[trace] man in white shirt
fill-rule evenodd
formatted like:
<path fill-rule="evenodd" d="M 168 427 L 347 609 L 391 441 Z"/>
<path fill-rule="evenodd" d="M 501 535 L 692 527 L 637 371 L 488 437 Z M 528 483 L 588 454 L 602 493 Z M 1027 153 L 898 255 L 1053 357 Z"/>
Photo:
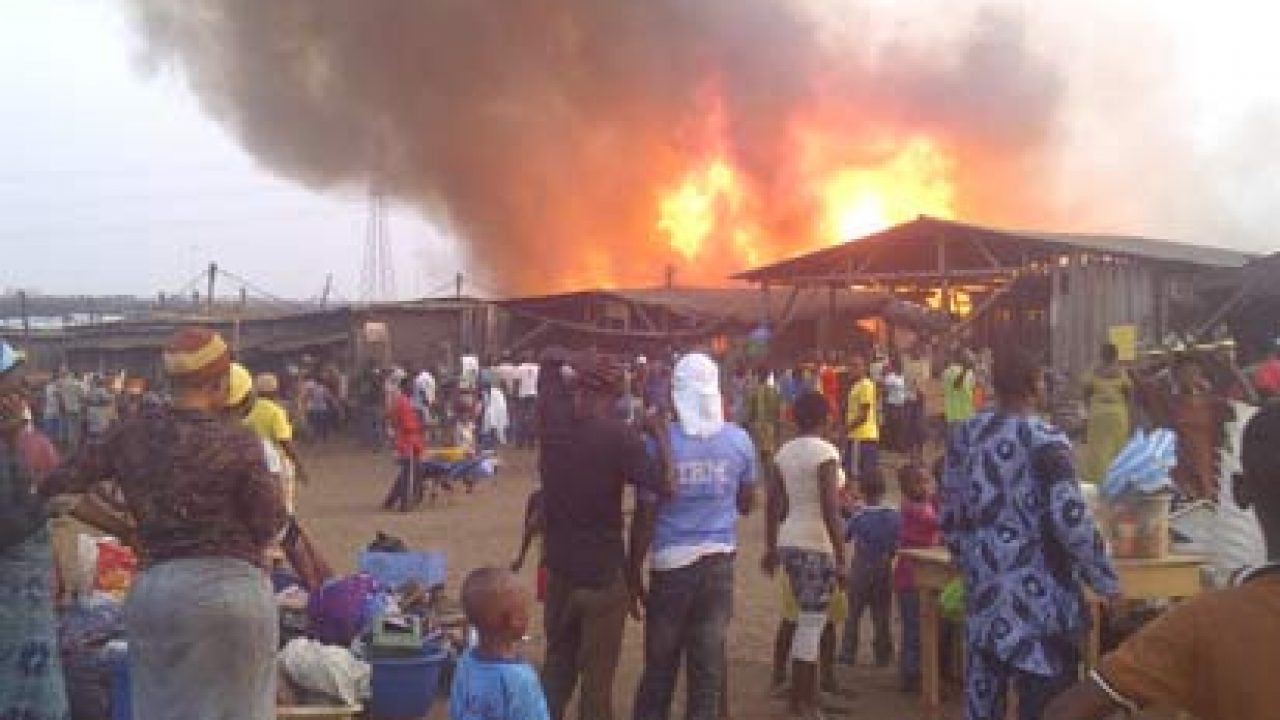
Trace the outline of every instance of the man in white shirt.
<path fill-rule="evenodd" d="M 60 394 L 58 384 L 52 380 L 46 384 L 44 391 L 44 402 L 42 431 L 52 442 L 59 442 L 62 438 L 62 415 Z"/>
<path fill-rule="evenodd" d="M 84 401 L 87 393 L 84 385 L 70 370 L 64 369 L 61 377 L 57 382 L 62 422 L 62 439 L 66 449 L 73 451 L 79 446 L 82 433 L 84 418 Z"/>
<path fill-rule="evenodd" d="M 414 395 L 412 399 L 414 405 L 424 420 L 429 418 L 437 397 L 437 384 L 433 374 L 425 367 L 414 379 Z"/>
<path fill-rule="evenodd" d="M 903 436 L 902 440 L 905 452 L 918 464 L 923 464 L 923 448 L 925 440 L 926 409 L 925 404 L 926 390 L 930 377 L 930 363 L 928 358 L 922 351 L 919 341 L 902 360 L 902 373 L 905 386 L 906 400 L 904 407 Z"/>
<path fill-rule="evenodd" d="M 463 389 L 476 389 L 478 386 L 480 371 L 480 364 L 478 356 L 468 350 L 461 356 L 460 363 L 460 375 L 461 373 L 460 386 Z"/>
<path fill-rule="evenodd" d="M 539 368 L 531 353 L 526 352 L 520 364 L 515 369 L 515 387 L 516 407 L 515 442 L 519 447 L 530 448 L 534 447 L 536 438 L 535 417 Z"/>

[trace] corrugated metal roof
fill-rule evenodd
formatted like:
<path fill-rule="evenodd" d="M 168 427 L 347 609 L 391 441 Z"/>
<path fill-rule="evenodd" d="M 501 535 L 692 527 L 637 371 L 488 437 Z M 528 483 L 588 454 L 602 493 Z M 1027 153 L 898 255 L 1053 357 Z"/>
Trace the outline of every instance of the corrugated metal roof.
<path fill-rule="evenodd" d="M 1119 235 L 1022 231 L 995 231 L 996 232 L 1046 243 L 1162 261 L 1192 264 L 1213 267 L 1241 267 L 1255 256 L 1246 252 L 1227 248 L 1194 244 L 1171 240 Z"/>
<path fill-rule="evenodd" d="M 1027 261 L 1043 260 L 1048 256 L 1072 250 L 1085 250 L 1160 262 L 1208 268 L 1233 268 L 1243 266 L 1255 256 L 1249 253 L 1220 247 L 1197 245 L 1169 240 L 1119 235 L 1033 231 L 999 228 L 922 216 L 916 219 L 844 244 L 827 248 L 744 272 L 734 277 L 745 281 L 785 280 L 818 272 L 839 273 L 884 248 L 906 251 L 909 247 L 933 242 L 942 237 L 960 240 L 970 239 L 985 242 L 991 255 L 978 254 L 973 265 L 977 270 L 985 266 L 994 271 L 1012 269 Z M 927 272 L 934 266 L 932 259 L 895 252 L 892 260 L 877 256 L 877 264 L 892 267 L 897 263 L 916 263 L 909 270 L 916 273 Z M 997 260 L 999 265 L 991 265 L 990 260 Z"/>

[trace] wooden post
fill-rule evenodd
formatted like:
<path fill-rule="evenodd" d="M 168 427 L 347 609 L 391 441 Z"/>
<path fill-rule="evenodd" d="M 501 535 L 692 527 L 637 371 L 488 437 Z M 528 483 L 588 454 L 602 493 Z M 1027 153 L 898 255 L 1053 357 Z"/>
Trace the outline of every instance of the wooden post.
<path fill-rule="evenodd" d="M 941 717 L 942 704 L 941 663 L 939 642 L 941 626 L 940 592 L 933 588 L 922 588 L 920 593 L 921 627 L 920 625 L 922 677 L 922 692 L 924 717 L 933 720 Z"/>
<path fill-rule="evenodd" d="M 833 284 L 829 286 L 828 301 L 828 308 L 825 331 L 822 346 L 824 361 L 835 345 L 837 305 L 837 300 L 836 296 L 837 290 L 836 286 Z"/>
<path fill-rule="evenodd" d="M 938 273 L 940 277 L 941 301 L 942 310 L 950 317 L 953 311 L 953 307 L 951 289 L 949 281 L 946 251 L 946 240 L 944 236 L 937 239 L 937 251 Z"/>

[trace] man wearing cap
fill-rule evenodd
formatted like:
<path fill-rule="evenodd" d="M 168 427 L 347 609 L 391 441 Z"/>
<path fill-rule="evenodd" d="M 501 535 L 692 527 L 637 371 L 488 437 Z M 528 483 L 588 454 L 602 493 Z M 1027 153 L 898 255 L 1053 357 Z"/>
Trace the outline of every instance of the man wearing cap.
<path fill-rule="evenodd" d="M 126 631 L 130 641 L 131 692 L 135 716 L 152 720 L 210 720 L 235 717 L 247 720 L 272 720 L 275 710 L 275 655 L 278 633 L 277 610 L 262 568 L 263 553 L 281 531 L 286 517 L 277 486 L 266 466 L 261 443 L 249 430 L 224 419 L 230 384 L 230 355 L 224 339 L 203 328 L 179 329 L 164 351 L 164 366 L 174 393 L 173 407 L 154 409 L 109 431 L 101 441 L 88 444 L 72 461 L 48 477 L 39 490 L 45 496 L 84 491 L 105 480 L 118 484 L 137 527 L 136 540 L 145 568 L 135 582 L 125 606 Z"/>
<path fill-rule="evenodd" d="M 297 483 L 307 484 L 308 477 L 293 443 L 293 430 L 286 411 L 278 404 L 279 380 L 274 373 L 261 373 L 253 382 L 252 386 L 244 389 L 245 398 L 240 401 L 251 403 L 243 422 L 259 437 L 273 444 L 281 457 L 281 482 L 284 505 L 291 516 L 296 513 Z M 233 394 L 238 389 L 233 387 Z"/>
<path fill-rule="evenodd" d="M 616 418 L 615 407 L 621 391 L 621 373 L 590 356 L 582 356 L 572 372 L 563 372 L 558 358 L 549 357 L 540 372 L 539 411 L 539 467 L 542 481 L 545 522 L 545 564 L 549 570 L 544 625 L 548 640 L 542 678 L 551 718 L 561 720 L 576 685 L 579 689 L 579 717 L 583 720 L 613 720 L 612 688 L 620 653 L 629 597 L 625 573 L 623 497 L 627 483 L 663 497 L 670 496 L 673 484 L 663 465 L 665 438 L 658 436 L 658 460 L 648 452 L 642 435 Z M 573 401 L 562 403 L 562 382 L 568 386 Z"/>
<path fill-rule="evenodd" d="M 688 697 L 685 716 L 693 720 L 715 720 L 719 717 L 726 670 L 725 642 L 732 609 L 737 519 L 753 510 L 758 472 L 757 453 L 745 429 L 725 421 L 718 366 L 708 356 L 695 352 L 680 358 L 673 371 L 672 392 L 677 421 L 666 428 L 677 486 L 672 500 L 659 504 L 646 497 L 637 507 L 628 573 L 633 591 L 643 598 L 640 576 L 647 551 L 653 546 L 646 610 L 644 671 L 636 695 L 633 717 L 637 720 L 664 720 L 668 717 L 680 663 L 686 662 Z"/>

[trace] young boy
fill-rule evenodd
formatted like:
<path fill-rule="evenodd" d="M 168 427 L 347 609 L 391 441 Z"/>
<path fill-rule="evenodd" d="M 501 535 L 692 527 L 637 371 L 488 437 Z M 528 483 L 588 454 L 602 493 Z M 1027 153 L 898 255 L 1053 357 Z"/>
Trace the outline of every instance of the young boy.
<path fill-rule="evenodd" d="M 903 495 L 901 510 L 902 523 L 899 547 L 903 549 L 918 549 L 939 546 L 941 542 L 939 515 L 933 498 L 930 493 L 930 481 L 921 467 L 910 464 L 899 469 L 899 482 Z M 912 560 L 900 558 L 895 569 L 894 582 L 902 624 L 902 650 L 900 658 L 900 678 L 904 692 L 916 692 L 920 683 L 920 602 Z"/>
<path fill-rule="evenodd" d="M 536 597 L 539 602 L 545 601 L 548 572 L 545 562 L 542 540 L 545 528 L 545 520 L 542 489 L 534 490 L 529 496 L 526 506 L 521 547 L 511 567 L 512 573 L 520 573 L 533 540 L 537 538 L 539 542 L 536 588 Z"/>
<path fill-rule="evenodd" d="M 1199 596 L 1179 604 L 1126 641 L 1118 650 L 1104 658 L 1091 677 L 1058 697 L 1044 715 L 1050 720 L 1098 720 L 1112 716 L 1118 711 L 1154 707 L 1185 710 L 1201 720 L 1262 720 L 1276 717 L 1280 706 L 1280 683 L 1274 682 L 1275 668 L 1280 665 L 1280 405 L 1271 404 L 1259 411 L 1246 427 L 1243 443 L 1243 474 L 1234 477 L 1233 490 L 1238 505 L 1255 509 L 1267 546 L 1269 562 L 1245 575 L 1238 587 Z"/>
<path fill-rule="evenodd" d="M 504 569 L 487 567 L 473 571 L 465 580 L 462 589 L 463 608 L 469 623 L 479 631 L 478 645 L 466 651 L 459 661 L 453 682 L 450 703 L 450 720 L 549 720 L 549 714 L 539 679 L 531 666 L 519 657 L 519 648 L 528 626 L 528 593 L 512 573 Z"/>
<path fill-rule="evenodd" d="M 891 629 L 893 560 L 898 547 L 902 519 L 898 510 L 883 503 L 886 490 L 883 476 L 878 469 L 870 468 L 864 473 L 860 486 L 866 504 L 855 512 L 848 522 L 845 541 L 854 542 L 855 552 L 851 563 L 849 592 L 850 614 L 845 624 L 840 661 L 850 666 L 856 663 L 860 622 L 865 610 L 870 609 L 874 628 L 873 649 L 876 664 L 881 667 L 889 666 L 893 656 Z"/>

